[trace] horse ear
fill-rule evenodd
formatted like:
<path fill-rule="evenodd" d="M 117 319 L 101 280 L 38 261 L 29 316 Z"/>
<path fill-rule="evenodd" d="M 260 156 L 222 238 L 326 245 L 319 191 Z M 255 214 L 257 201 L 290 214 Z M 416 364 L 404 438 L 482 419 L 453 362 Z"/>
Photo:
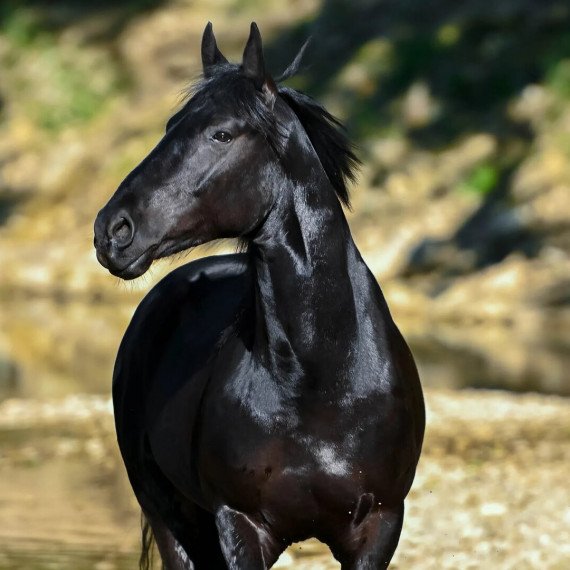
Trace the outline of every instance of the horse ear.
<path fill-rule="evenodd" d="M 203 34 L 201 48 L 201 55 L 204 75 L 208 77 L 213 66 L 223 63 L 227 63 L 227 60 L 220 51 L 217 46 L 216 40 L 213 32 L 212 23 L 208 22 Z"/>
<path fill-rule="evenodd" d="M 258 27 L 255 22 L 251 22 L 250 34 L 243 53 L 242 67 L 244 75 L 253 81 L 257 89 L 263 92 L 267 103 L 272 109 L 277 93 L 277 88 L 272 78 L 266 74 L 263 54 L 262 41 Z"/>

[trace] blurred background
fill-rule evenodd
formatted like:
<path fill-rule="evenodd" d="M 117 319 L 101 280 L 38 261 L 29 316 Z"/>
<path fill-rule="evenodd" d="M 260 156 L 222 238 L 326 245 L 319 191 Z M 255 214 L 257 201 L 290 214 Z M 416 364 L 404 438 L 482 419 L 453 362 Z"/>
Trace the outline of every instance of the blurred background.
<path fill-rule="evenodd" d="M 357 243 L 383 288 L 391 308 L 416 357 L 426 391 L 428 428 L 424 454 L 408 504 L 408 515 L 393 569 L 561 569 L 570 567 L 570 412 L 570 2 L 566 0 L 263 0 L 1 0 L 0 5 L 0 569 L 131 569 L 137 565 L 139 519 L 115 444 L 109 395 L 112 367 L 118 344 L 133 310 L 148 289 L 174 267 L 193 258 L 233 249 L 229 242 L 155 264 L 149 275 L 125 285 L 98 266 L 91 243 L 94 217 L 124 177 L 158 141 L 186 86 L 200 72 L 200 38 L 206 22 L 211 19 L 223 54 L 239 62 L 251 20 L 260 24 L 269 69 L 278 76 L 310 34 L 313 38 L 303 72 L 289 83 L 319 99 L 344 121 L 364 164 L 353 192 L 353 211 L 347 214 Z M 277 565 L 284 568 L 314 569 L 339 568 L 323 546 L 313 541 L 287 550 Z"/>

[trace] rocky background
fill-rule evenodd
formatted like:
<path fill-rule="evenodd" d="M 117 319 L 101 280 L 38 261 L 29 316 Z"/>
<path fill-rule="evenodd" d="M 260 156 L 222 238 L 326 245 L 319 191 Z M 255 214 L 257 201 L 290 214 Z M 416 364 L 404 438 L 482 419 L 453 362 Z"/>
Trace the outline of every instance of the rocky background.
<path fill-rule="evenodd" d="M 278 76 L 307 36 L 313 36 L 304 71 L 290 83 L 316 97 L 345 122 L 363 162 L 349 218 L 357 241 L 384 290 L 397 321 L 413 348 L 433 410 L 444 400 L 446 411 L 435 424 L 410 505 L 410 521 L 396 565 L 402 568 L 568 568 L 570 496 L 562 467 L 568 459 L 568 404 L 563 398 L 513 395 L 518 391 L 570 396 L 570 3 L 566 0 L 435 0 L 429 3 L 418 0 L 125 0 L 3 0 L 0 4 L 0 401 L 6 418 L 19 418 L 50 403 L 56 415 L 94 397 L 104 409 L 115 351 L 132 311 L 149 287 L 178 264 L 197 256 L 233 249 L 227 242 L 157 264 L 146 278 L 124 285 L 97 264 L 92 247 L 92 224 L 96 214 L 120 182 L 158 140 L 185 87 L 199 71 L 199 43 L 206 21 L 212 20 L 222 51 L 234 61 L 240 58 L 251 19 L 259 22 L 270 68 Z M 98 492 L 128 496 L 118 461 L 110 472 L 122 483 L 110 484 L 104 468 L 97 482 L 86 478 L 83 451 L 101 466 L 103 455 L 113 457 L 114 441 L 105 421 L 92 423 L 85 437 L 64 421 L 70 441 L 46 453 L 34 426 L 0 424 L 0 478 L 12 481 L 0 503 L 0 568 L 131 568 L 133 559 L 72 559 L 70 566 L 32 553 L 53 549 L 51 518 L 59 502 L 95 489 L 80 507 L 106 530 L 93 534 L 92 544 L 107 544 L 102 536 L 120 521 L 133 529 L 134 512 L 128 500 L 103 510 Z M 35 541 L 2 558 L 33 523 L 30 512 L 39 512 Z M 472 387 L 509 390 L 495 393 L 446 391 Z M 66 510 L 64 528 L 79 529 L 80 523 Z M 78 483 L 56 484 L 77 472 Z"/>

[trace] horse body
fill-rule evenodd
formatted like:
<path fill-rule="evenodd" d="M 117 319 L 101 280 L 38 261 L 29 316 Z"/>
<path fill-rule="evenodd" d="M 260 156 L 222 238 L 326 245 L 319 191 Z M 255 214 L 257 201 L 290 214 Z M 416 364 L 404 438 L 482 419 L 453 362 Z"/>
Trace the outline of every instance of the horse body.
<path fill-rule="evenodd" d="M 115 370 L 113 391 L 118 439 L 133 489 L 153 529 L 166 568 L 268 569 L 291 542 L 315 536 L 327 544 L 345 569 L 387 568 L 398 541 L 403 518 L 403 501 L 411 486 L 423 439 L 424 414 L 421 390 L 413 359 L 391 316 L 379 287 L 354 244 L 335 191 L 335 172 L 326 168 L 327 158 L 319 155 L 320 141 L 307 133 L 298 100 L 284 90 L 270 105 L 287 129 L 286 149 L 280 159 L 262 162 L 253 181 L 247 168 L 240 173 L 246 184 L 233 214 L 216 223 L 227 231 L 247 236 L 247 253 L 201 259 L 176 270 L 152 290 L 138 308 L 120 347 Z M 131 273 L 146 264 L 146 251 L 171 251 L 171 237 L 156 245 L 138 248 L 133 261 L 117 271 Z M 251 184 L 268 192 L 267 204 L 244 207 Z M 256 148 L 256 138 L 243 142 L 241 158 L 250 151 L 264 157 L 272 156 L 268 145 Z M 104 221 L 114 242 L 128 242 L 122 223 Z M 192 222 L 192 232 L 210 233 L 213 204 L 206 201 L 207 222 Z M 130 176 L 130 184 L 147 176 L 154 163 L 152 155 Z M 207 56 L 220 63 L 218 50 L 207 44 L 208 28 L 205 35 Z M 116 262 L 100 247 L 97 253 L 111 269 Z M 249 69 L 246 46 L 243 69 Z M 121 220 L 131 221 L 132 214 L 123 214 Z M 169 145 L 169 132 L 161 144 Z M 237 159 L 223 158 L 231 166 Z"/>

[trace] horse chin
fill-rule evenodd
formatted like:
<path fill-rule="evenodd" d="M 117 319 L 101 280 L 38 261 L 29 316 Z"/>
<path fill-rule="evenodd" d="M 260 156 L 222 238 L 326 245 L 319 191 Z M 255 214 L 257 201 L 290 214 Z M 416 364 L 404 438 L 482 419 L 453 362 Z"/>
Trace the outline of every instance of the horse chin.
<path fill-rule="evenodd" d="M 108 268 L 111 274 L 124 280 L 133 280 L 143 275 L 150 267 L 153 261 L 153 256 L 147 252 L 136 259 L 127 266 L 120 269 Z"/>

